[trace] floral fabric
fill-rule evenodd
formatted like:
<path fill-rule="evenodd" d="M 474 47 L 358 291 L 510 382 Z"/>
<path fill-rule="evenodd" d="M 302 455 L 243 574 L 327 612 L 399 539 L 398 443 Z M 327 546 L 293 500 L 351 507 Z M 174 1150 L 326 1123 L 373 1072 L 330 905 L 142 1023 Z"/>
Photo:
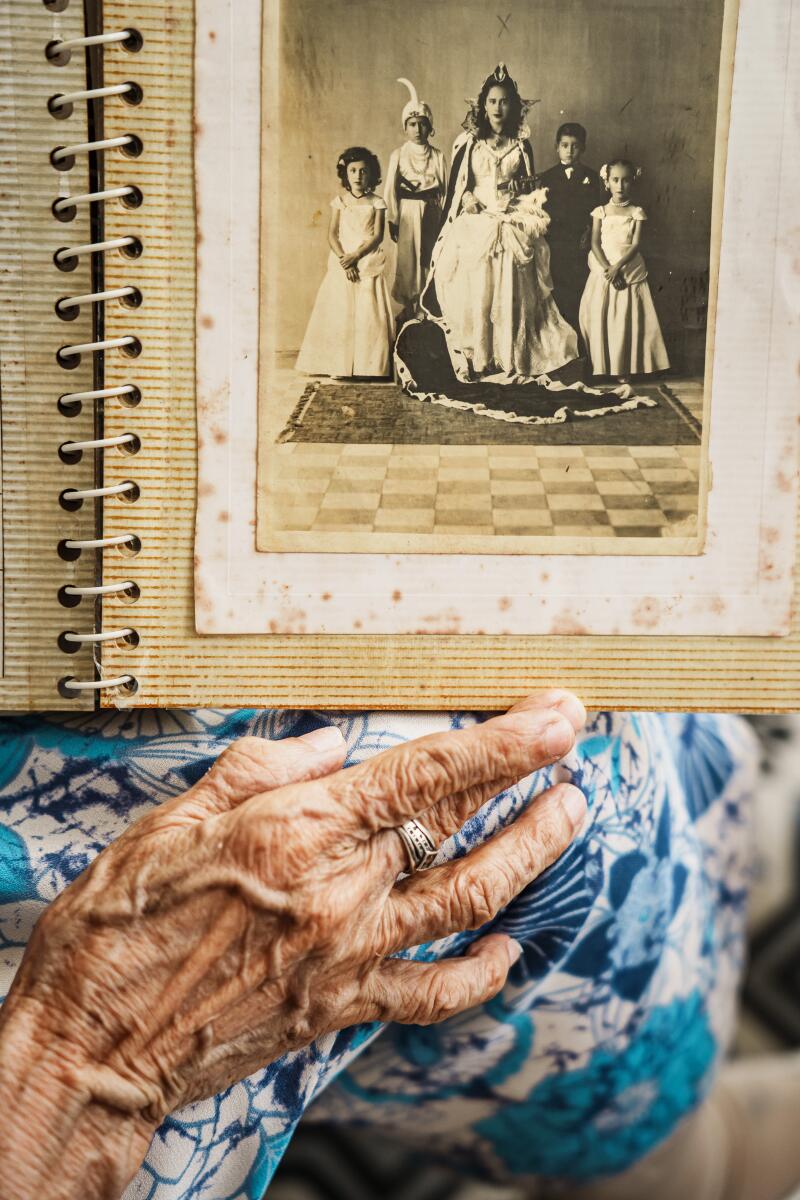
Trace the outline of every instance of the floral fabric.
<path fill-rule="evenodd" d="M 514 818 L 536 793 L 566 774 L 585 790 L 591 808 L 587 824 L 567 853 L 492 923 L 520 940 L 524 952 L 502 994 L 490 1003 L 434 1028 L 361 1026 L 321 1039 L 306 1050 L 288 1055 L 222 1094 L 170 1116 L 161 1127 L 125 1200 L 259 1200 L 301 1116 L 314 1100 L 311 1117 L 380 1127 L 465 1170 L 493 1178 L 578 1182 L 623 1171 L 662 1141 L 705 1096 L 730 1035 L 740 968 L 749 858 L 748 815 L 755 747 L 743 722 L 719 716 L 599 715 L 592 719 L 566 764 L 536 774 L 490 801 L 442 850 L 443 858 L 462 854 Z M 193 784 L 229 742 L 243 733 L 281 739 L 334 720 L 347 738 L 349 763 L 424 732 L 461 726 L 480 719 L 469 715 L 367 715 L 339 717 L 311 713 L 202 710 L 0 720 L 0 996 L 6 994 L 38 915 L 106 845 L 147 809 Z M 466 932 L 416 950 L 414 957 L 433 958 L 460 950 L 479 935 Z"/>

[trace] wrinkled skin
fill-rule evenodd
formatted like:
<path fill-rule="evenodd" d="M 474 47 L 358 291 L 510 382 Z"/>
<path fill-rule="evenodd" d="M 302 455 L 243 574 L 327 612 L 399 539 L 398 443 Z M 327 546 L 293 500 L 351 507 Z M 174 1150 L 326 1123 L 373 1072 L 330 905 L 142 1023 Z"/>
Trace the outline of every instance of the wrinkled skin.
<path fill-rule="evenodd" d="M 414 815 L 422 818 L 438 843 L 454 832 L 493 794 L 569 751 L 586 713 L 569 693 L 551 692 L 473 728 L 420 738 L 343 771 L 344 743 L 335 728 L 276 744 L 249 737 L 233 743 L 199 784 L 143 817 L 105 851 L 41 916 L 0 1017 L 0 1096 L 6 1118 L 0 1136 L 0 1200 L 118 1198 L 139 1166 L 158 1122 L 170 1111 L 221 1090 L 287 1052 L 331 1031 L 362 1021 L 435 1022 L 483 1002 L 498 993 L 520 948 L 503 934 L 482 938 L 465 957 L 424 964 L 387 957 L 404 947 L 485 924 L 565 849 L 582 820 L 586 802 L 576 788 L 562 783 L 538 798 L 517 821 L 463 858 L 399 880 L 408 863 L 395 826 Z"/>

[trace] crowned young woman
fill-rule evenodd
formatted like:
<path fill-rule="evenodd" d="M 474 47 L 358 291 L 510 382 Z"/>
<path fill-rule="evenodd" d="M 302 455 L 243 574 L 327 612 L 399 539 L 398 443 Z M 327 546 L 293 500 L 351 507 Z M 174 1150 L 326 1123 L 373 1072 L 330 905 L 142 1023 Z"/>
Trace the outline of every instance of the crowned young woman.
<path fill-rule="evenodd" d="M 533 151 L 524 118 L 526 105 L 503 63 L 486 79 L 464 122 L 464 132 L 455 143 L 442 229 L 433 252 L 431 272 L 421 303 L 428 314 L 441 319 L 454 371 L 461 381 L 523 382 L 557 370 L 578 357 L 577 335 L 561 315 L 552 297 L 548 247 L 544 237 L 549 221 L 543 207 L 547 191 L 535 188 Z"/>

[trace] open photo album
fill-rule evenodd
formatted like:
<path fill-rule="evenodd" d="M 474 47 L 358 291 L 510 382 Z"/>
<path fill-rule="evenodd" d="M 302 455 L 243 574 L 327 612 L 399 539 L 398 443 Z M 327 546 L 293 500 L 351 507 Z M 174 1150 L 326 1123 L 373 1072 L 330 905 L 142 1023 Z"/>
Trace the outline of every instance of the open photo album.
<path fill-rule="evenodd" d="M 518 0 L 495 12 L 476 0 L 236 0 L 10 2 L 3 15 L 7 149 L 0 229 L 6 263 L 1 340 L 4 707 L 231 705 L 494 708 L 555 682 L 576 689 L 590 707 L 785 711 L 800 706 L 800 630 L 797 611 L 798 327 L 797 0 L 623 0 Z"/>

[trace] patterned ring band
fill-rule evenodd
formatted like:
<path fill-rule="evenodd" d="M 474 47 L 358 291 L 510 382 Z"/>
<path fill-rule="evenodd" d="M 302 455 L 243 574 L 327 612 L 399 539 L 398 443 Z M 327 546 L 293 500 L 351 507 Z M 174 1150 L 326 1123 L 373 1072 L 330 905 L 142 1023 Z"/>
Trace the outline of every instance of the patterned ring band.
<path fill-rule="evenodd" d="M 400 837 L 406 850 L 409 862 L 409 874 L 430 868 L 433 864 L 438 852 L 438 848 L 431 834 L 422 823 L 413 818 L 398 826 L 395 830 Z"/>

